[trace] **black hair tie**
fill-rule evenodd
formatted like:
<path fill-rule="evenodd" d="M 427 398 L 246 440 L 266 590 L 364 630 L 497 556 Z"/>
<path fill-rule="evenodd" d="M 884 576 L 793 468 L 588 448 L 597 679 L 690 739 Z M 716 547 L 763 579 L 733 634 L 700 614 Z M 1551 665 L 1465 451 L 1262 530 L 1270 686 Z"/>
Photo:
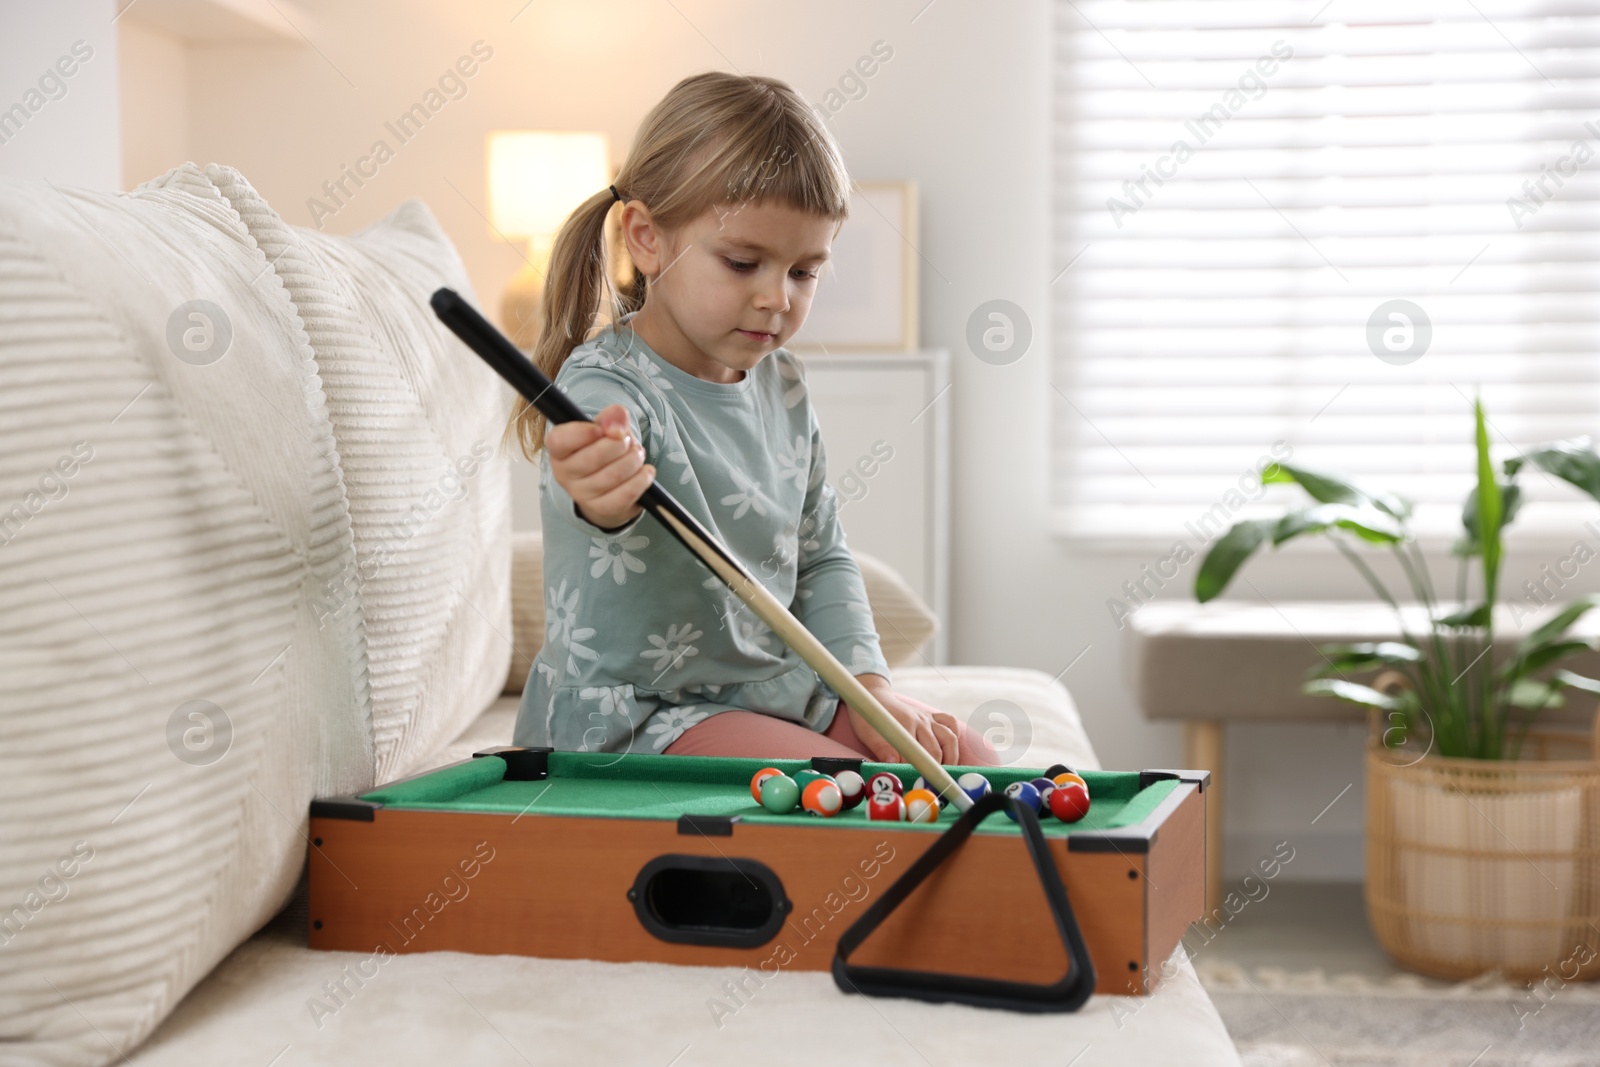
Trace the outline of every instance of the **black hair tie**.
<path fill-rule="evenodd" d="M 609 186 L 609 188 L 616 202 L 622 202 L 624 198 L 618 191 L 615 185 L 613 184 Z"/>

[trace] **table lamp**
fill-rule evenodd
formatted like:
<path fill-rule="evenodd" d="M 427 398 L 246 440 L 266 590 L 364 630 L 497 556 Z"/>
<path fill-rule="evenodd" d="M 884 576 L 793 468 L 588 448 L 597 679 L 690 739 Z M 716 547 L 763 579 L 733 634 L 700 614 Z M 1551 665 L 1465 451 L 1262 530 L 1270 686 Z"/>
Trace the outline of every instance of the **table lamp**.
<path fill-rule="evenodd" d="M 591 132 L 499 130 L 487 134 L 487 165 L 491 227 L 502 238 L 528 241 L 527 262 L 507 286 L 501 304 L 501 327 L 519 348 L 531 350 L 538 338 L 540 305 L 553 241 L 563 222 L 580 203 L 605 188 L 612 179 L 605 135 Z"/>

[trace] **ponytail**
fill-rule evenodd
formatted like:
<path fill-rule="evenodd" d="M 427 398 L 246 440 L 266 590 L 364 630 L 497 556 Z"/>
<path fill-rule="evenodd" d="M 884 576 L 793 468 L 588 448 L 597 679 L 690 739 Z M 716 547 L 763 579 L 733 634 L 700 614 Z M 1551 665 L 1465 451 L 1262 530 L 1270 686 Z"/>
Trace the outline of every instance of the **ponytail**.
<path fill-rule="evenodd" d="M 540 329 L 532 361 L 552 382 L 573 350 L 587 340 L 603 310 L 610 322 L 643 304 L 644 278 L 629 266 L 630 284 L 620 290 L 607 271 L 608 245 L 626 259 L 620 240 L 607 235 L 609 210 L 617 202 L 608 189 L 584 201 L 563 224 L 552 249 L 540 310 Z M 518 396 L 504 439 L 515 438 L 525 457 L 533 459 L 543 446 L 548 421 L 526 398 Z"/>

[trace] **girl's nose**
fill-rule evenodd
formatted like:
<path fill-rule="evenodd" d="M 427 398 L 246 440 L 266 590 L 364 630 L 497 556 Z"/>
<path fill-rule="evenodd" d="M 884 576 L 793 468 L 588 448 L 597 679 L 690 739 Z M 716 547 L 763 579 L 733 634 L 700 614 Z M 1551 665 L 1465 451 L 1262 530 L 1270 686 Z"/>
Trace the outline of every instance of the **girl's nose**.
<path fill-rule="evenodd" d="M 779 278 L 776 282 L 767 282 L 760 286 L 756 295 L 756 306 L 763 311 L 774 311 L 780 313 L 786 313 L 789 309 L 788 285 L 787 280 Z"/>

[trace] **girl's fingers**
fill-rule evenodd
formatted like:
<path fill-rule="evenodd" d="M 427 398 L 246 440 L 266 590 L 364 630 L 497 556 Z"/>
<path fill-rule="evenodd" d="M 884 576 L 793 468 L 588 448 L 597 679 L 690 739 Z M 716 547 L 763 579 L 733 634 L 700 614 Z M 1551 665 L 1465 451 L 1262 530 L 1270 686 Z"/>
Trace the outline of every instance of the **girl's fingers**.
<path fill-rule="evenodd" d="M 947 764 L 957 764 L 961 762 L 960 755 L 959 734 L 950 725 L 935 718 L 932 724 L 933 731 L 939 741 L 942 751 L 941 762 Z"/>
<path fill-rule="evenodd" d="M 613 488 L 587 501 L 580 502 L 590 511 L 603 514 L 624 512 L 632 508 L 651 483 L 655 474 L 655 468 L 650 465 L 643 465 L 635 473 Z"/>

